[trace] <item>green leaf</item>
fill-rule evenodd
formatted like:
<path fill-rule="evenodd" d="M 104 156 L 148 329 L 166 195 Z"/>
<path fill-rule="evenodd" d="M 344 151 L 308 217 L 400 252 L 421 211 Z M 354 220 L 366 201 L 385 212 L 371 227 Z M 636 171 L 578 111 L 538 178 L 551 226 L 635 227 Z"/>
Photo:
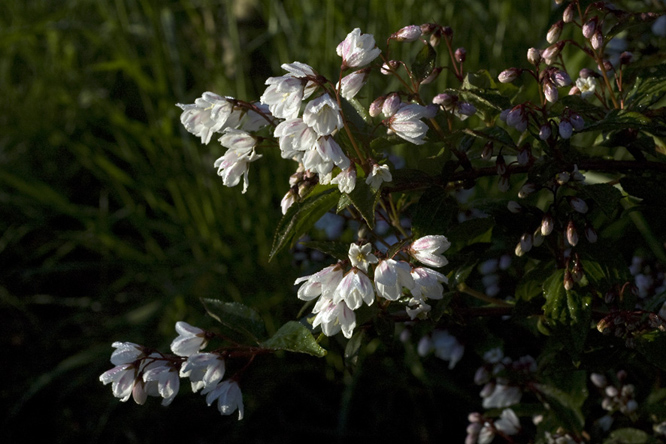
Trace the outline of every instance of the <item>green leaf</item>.
<path fill-rule="evenodd" d="M 314 337 L 307 327 L 296 321 L 290 321 L 285 324 L 268 340 L 260 344 L 263 348 L 309 354 L 313 356 L 320 357 L 325 356 L 327 352 L 317 343 Z"/>
<path fill-rule="evenodd" d="M 655 442 L 659 442 L 654 440 L 645 432 L 641 430 L 632 428 L 624 428 L 622 429 L 614 430 L 602 444 L 646 444 Z"/>
<path fill-rule="evenodd" d="M 540 384 L 533 384 L 539 397 L 542 398 L 542 402 L 546 403 L 557 418 L 565 430 L 574 432 L 578 434 L 583 430 L 584 424 L 584 417 L 580 408 L 573 400 L 570 395 L 557 388 L 548 385 Z"/>
<path fill-rule="evenodd" d="M 527 301 L 542 295 L 543 284 L 546 279 L 551 276 L 553 271 L 556 267 L 554 261 L 542 261 L 535 267 L 529 270 L 522 278 L 516 287 L 515 294 L 516 299 L 520 300 Z"/>
<path fill-rule="evenodd" d="M 269 256 L 269 260 L 272 260 L 278 252 L 298 239 L 302 235 L 311 229 L 318 220 L 338 202 L 340 193 L 336 187 L 318 185 L 302 202 L 293 204 L 283 217 L 279 223 L 274 236 L 273 243 Z"/>
<path fill-rule="evenodd" d="M 492 231 L 496 221 L 491 217 L 482 218 L 470 219 L 452 227 L 445 234 L 452 244 L 451 251 L 456 251 L 464 247 L 477 243 L 484 243 L 492 241 Z"/>
<path fill-rule="evenodd" d="M 338 202 L 338 212 L 340 211 L 351 203 L 359 212 L 367 224 L 371 229 L 374 228 L 375 220 L 375 209 L 381 196 L 380 190 L 376 190 L 366 184 L 364 180 L 358 180 L 354 189 L 351 193 L 342 195 Z"/>
<path fill-rule="evenodd" d="M 418 82 L 425 80 L 432 72 L 435 67 L 436 58 L 437 54 L 433 47 L 428 42 L 418 53 L 411 67 L 413 75 Z"/>
<path fill-rule="evenodd" d="M 598 184 L 587 185 L 581 188 L 583 194 L 592 199 L 597 205 L 607 216 L 611 217 L 618 207 L 623 194 L 618 189 L 611 185 L 606 183 L 600 183 Z"/>
<path fill-rule="evenodd" d="M 663 98 L 666 93 L 666 63 L 648 68 L 642 67 L 633 88 L 628 95 L 626 101 L 632 108 L 639 107 L 646 107 L 654 104 Z"/>
<path fill-rule="evenodd" d="M 642 199 L 647 203 L 662 205 L 666 200 L 666 189 L 664 186 L 666 179 L 666 175 L 650 173 L 640 174 L 635 174 L 629 173 L 619 181 L 622 187 L 628 194 Z"/>
<path fill-rule="evenodd" d="M 237 342 L 243 343 L 250 339 L 256 342 L 261 338 L 266 336 L 265 325 L 262 319 L 256 311 L 249 307 L 237 302 L 226 302 L 215 299 L 202 298 L 201 300 L 208 314 L 216 320 L 222 325 L 222 334 Z"/>
<path fill-rule="evenodd" d="M 499 144 L 504 145 L 515 148 L 515 143 L 513 139 L 506 130 L 500 127 L 495 126 L 490 128 L 485 128 L 478 130 L 467 129 L 463 131 L 471 135 L 482 139 L 486 141 L 490 141 Z"/>
<path fill-rule="evenodd" d="M 567 351 L 576 359 L 581 351 L 590 328 L 591 312 L 591 297 L 572 290 L 568 292 L 563 286 L 564 270 L 558 270 L 543 282 L 543 292 L 546 302 L 543 307 L 545 320 L 555 336 L 559 337 Z"/>
<path fill-rule="evenodd" d="M 449 227 L 458 213 L 458 204 L 456 200 L 450 196 L 440 187 L 435 186 L 428 189 L 422 194 L 413 211 L 412 220 L 412 228 L 416 238 L 426 235 L 447 233 Z"/>
<path fill-rule="evenodd" d="M 645 357 L 647 361 L 663 370 L 666 370 L 666 353 L 663 352 L 666 350 L 666 333 L 658 331 L 652 331 L 639 337 L 635 341 L 636 349 Z"/>

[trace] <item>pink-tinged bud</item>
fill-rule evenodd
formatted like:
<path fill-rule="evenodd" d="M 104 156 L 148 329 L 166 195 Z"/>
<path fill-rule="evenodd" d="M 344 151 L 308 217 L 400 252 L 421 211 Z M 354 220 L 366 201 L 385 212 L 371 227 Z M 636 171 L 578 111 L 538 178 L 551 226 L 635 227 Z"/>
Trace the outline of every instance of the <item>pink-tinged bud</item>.
<path fill-rule="evenodd" d="M 497 157 L 496 162 L 496 166 L 497 174 L 501 176 L 505 174 L 507 170 L 506 163 L 501 153 Z"/>
<path fill-rule="evenodd" d="M 564 274 L 563 287 L 564 285 L 565 290 L 569 291 L 573 289 L 575 283 L 574 282 L 573 277 L 570 271 L 566 270 Z"/>
<path fill-rule="evenodd" d="M 454 55 L 455 58 L 459 63 L 463 63 L 466 59 L 466 52 L 465 48 L 461 47 L 455 50 Z"/>
<path fill-rule="evenodd" d="M 573 22 L 574 18 L 575 8 L 575 3 L 571 2 L 565 9 L 563 13 L 563 17 L 562 19 L 564 23 L 568 23 Z"/>
<path fill-rule="evenodd" d="M 498 80 L 502 83 L 509 83 L 513 81 L 520 75 L 521 71 L 520 69 L 514 68 L 509 68 L 509 69 L 502 71 L 498 76 Z"/>
<path fill-rule="evenodd" d="M 453 29 L 448 26 L 444 26 L 442 29 L 442 34 L 448 38 L 451 38 L 453 34 Z"/>
<path fill-rule="evenodd" d="M 572 82 L 570 77 L 565 71 L 559 70 L 557 70 L 552 74 L 551 79 L 554 84 L 559 87 L 564 87 L 570 85 Z"/>
<path fill-rule="evenodd" d="M 547 65 L 551 65 L 560 53 L 564 45 L 564 42 L 558 42 L 553 44 L 544 50 L 541 54 Z"/>
<path fill-rule="evenodd" d="M 585 234 L 586 238 L 589 243 L 594 243 L 598 240 L 598 236 L 596 231 L 592 225 L 588 224 L 586 224 L 585 230 Z"/>
<path fill-rule="evenodd" d="M 412 42 L 418 39 L 422 35 L 422 31 L 421 26 L 413 25 L 408 26 L 404 27 L 394 34 L 391 37 L 398 41 L 405 42 Z"/>
<path fill-rule="evenodd" d="M 633 60 L 633 54 L 630 52 L 626 51 L 622 53 L 621 53 L 619 58 L 620 64 L 625 65 L 630 64 Z"/>
<path fill-rule="evenodd" d="M 580 95 L 581 93 L 580 89 L 576 86 L 572 86 L 572 87 L 569 91 L 568 95 L 571 96 L 576 95 Z"/>
<path fill-rule="evenodd" d="M 433 103 L 440 106 L 445 109 L 451 110 L 455 104 L 458 100 L 458 96 L 446 93 L 442 93 L 437 95 L 433 99 Z"/>
<path fill-rule="evenodd" d="M 442 35 L 441 29 L 438 28 L 438 29 L 433 32 L 430 36 L 429 40 L 429 44 L 433 47 L 437 47 L 440 44 Z"/>
<path fill-rule="evenodd" d="M 499 177 L 498 182 L 498 190 L 501 192 L 506 192 L 509 190 L 510 186 L 510 180 L 508 175 L 504 175 Z"/>
<path fill-rule="evenodd" d="M 522 199 L 525 198 L 536 190 L 536 186 L 532 183 L 525 183 L 521 188 L 518 193 L 518 197 Z"/>
<path fill-rule="evenodd" d="M 567 226 L 566 231 L 566 235 L 568 243 L 572 246 L 576 246 L 578 242 L 578 236 L 576 228 L 574 223 L 573 220 L 570 220 Z"/>
<path fill-rule="evenodd" d="M 546 140 L 550 138 L 552 133 L 552 132 L 550 124 L 546 123 L 540 127 L 539 134 L 539 138 L 542 140 Z"/>
<path fill-rule="evenodd" d="M 586 79 L 589 77 L 597 77 L 597 73 L 596 73 L 592 70 L 588 68 L 584 68 L 579 71 L 579 77 Z"/>
<path fill-rule="evenodd" d="M 554 221 L 551 214 L 547 213 L 543 216 L 540 227 L 540 232 L 543 236 L 547 236 L 552 233 L 554 226 Z"/>
<path fill-rule="evenodd" d="M 609 60 L 604 60 L 602 61 L 603 67 L 603 69 L 608 72 L 615 70 L 612 64 Z"/>
<path fill-rule="evenodd" d="M 559 123 L 558 128 L 560 137 L 564 139 L 568 139 L 572 136 L 573 128 L 571 124 L 568 120 L 563 120 Z"/>
<path fill-rule="evenodd" d="M 437 29 L 439 28 L 439 26 L 433 23 L 425 23 L 420 26 L 420 28 L 422 35 L 429 35 Z"/>
<path fill-rule="evenodd" d="M 544 95 L 547 101 L 551 103 L 557 102 L 558 98 L 558 91 L 556 87 L 553 83 L 548 80 L 546 80 L 543 84 L 543 89 Z"/>
<path fill-rule="evenodd" d="M 541 50 L 540 50 L 536 48 L 529 48 L 527 54 L 527 61 L 533 65 L 538 66 L 541 62 L 542 59 Z"/>
<path fill-rule="evenodd" d="M 582 32 L 585 38 L 590 39 L 597 29 L 598 17 L 594 16 L 584 24 L 582 28 Z"/>
<path fill-rule="evenodd" d="M 420 82 L 421 86 L 422 85 L 428 84 L 434 81 L 439 75 L 443 69 L 443 67 L 437 67 L 432 70 L 432 71 L 430 75 Z"/>
<path fill-rule="evenodd" d="M 604 375 L 597 373 L 593 373 L 589 376 L 591 381 L 596 387 L 604 389 L 608 384 L 607 379 Z"/>
<path fill-rule="evenodd" d="M 563 27 L 564 22 L 560 20 L 561 21 L 559 21 L 552 25 L 547 34 L 547 41 L 551 44 L 556 42 L 560 37 Z"/>
<path fill-rule="evenodd" d="M 395 114 L 401 105 L 401 101 L 400 96 L 396 93 L 390 93 L 386 98 L 382 106 L 382 114 L 387 118 L 389 118 Z"/>
<path fill-rule="evenodd" d="M 598 31 L 596 32 L 595 32 L 590 40 L 592 47 L 596 50 L 600 49 L 603 45 L 603 37 L 602 32 Z"/>
<path fill-rule="evenodd" d="M 385 75 L 389 75 L 390 74 L 398 68 L 400 64 L 399 61 L 393 60 L 391 60 L 386 63 L 383 64 L 381 69 L 380 70 L 381 73 Z"/>
<path fill-rule="evenodd" d="M 381 96 L 377 98 L 376 98 L 371 104 L 369 108 L 369 113 L 371 117 L 376 117 L 380 115 L 382 110 L 383 104 L 386 98 L 385 96 Z"/>
<path fill-rule="evenodd" d="M 576 114 L 572 114 L 569 116 L 569 120 L 574 130 L 579 131 L 583 129 L 585 124 L 584 120 L 580 115 Z"/>
<path fill-rule="evenodd" d="M 582 214 L 584 214 L 588 212 L 588 207 L 585 201 L 584 200 L 574 196 L 569 198 L 569 203 L 574 210 Z"/>
<path fill-rule="evenodd" d="M 532 234 L 528 233 L 525 233 L 521 236 L 520 241 L 521 249 L 525 252 L 529 252 L 531 249 L 533 245 L 533 238 Z"/>
<path fill-rule="evenodd" d="M 518 202 L 514 201 L 509 201 L 507 205 L 507 209 L 512 213 L 517 214 L 521 212 L 522 211 L 522 207 Z"/>
<path fill-rule="evenodd" d="M 482 160 L 487 161 L 491 159 L 492 158 L 494 145 L 493 142 L 489 141 L 484 146 L 483 150 L 481 154 L 481 158 Z"/>

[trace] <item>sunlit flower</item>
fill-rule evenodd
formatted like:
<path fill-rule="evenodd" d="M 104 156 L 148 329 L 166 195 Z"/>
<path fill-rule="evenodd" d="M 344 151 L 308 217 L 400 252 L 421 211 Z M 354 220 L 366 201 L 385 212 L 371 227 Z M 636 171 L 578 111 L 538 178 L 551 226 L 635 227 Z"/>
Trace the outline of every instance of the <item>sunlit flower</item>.
<path fill-rule="evenodd" d="M 359 28 L 355 28 L 352 32 L 350 32 L 342 42 L 337 46 L 336 51 L 338 55 L 343 58 L 343 68 L 355 68 L 364 66 L 368 64 L 378 57 L 381 51 L 376 45 L 373 35 L 369 34 L 362 34 Z"/>
<path fill-rule="evenodd" d="M 374 164 L 372 170 L 370 174 L 366 179 L 366 184 L 370 185 L 370 187 L 377 191 L 381 186 L 383 182 L 392 182 L 392 177 L 388 165 L 382 165 Z"/>
<path fill-rule="evenodd" d="M 332 179 L 330 183 L 338 185 L 340 192 L 348 194 L 354 190 L 356 183 L 356 170 L 354 165 L 352 165 L 347 169 L 342 170 L 336 177 Z"/>
<path fill-rule="evenodd" d="M 299 289 L 297 295 L 300 300 L 308 301 L 316 298 L 321 295 L 326 298 L 332 298 L 335 290 L 343 277 L 343 271 L 339 264 L 335 264 L 329 266 L 314 274 L 296 279 L 294 286 L 303 283 Z"/>
<path fill-rule="evenodd" d="M 351 262 L 352 267 L 356 267 L 367 273 L 369 264 L 374 264 L 378 263 L 378 259 L 372 252 L 372 244 L 367 243 L 360 247 L 356 244 L 351 244 L 349 250 L 348 255 Z"/>
<path fill-rule="evenodd" d="M 205 331 L 182 321 L 178 321 L 175 325 L 175 328 L 178 335 L 171 343 L 171 349 L 174 354 L 185 357 L 193 355 L 205 347 L 207 343 Z"/>
<path fill-rule="evenodd" d="M 374 278 L 378 294 L 385 299 L 392 301 L 398 300 L 402 295 L 403 287 L 410 291 L 414 288 L 414 281 L 411 272 L 411 267 L 407 262 L 401 261 L 397 261 L 393 259 L 387 259 L 380 262 L 375 269 Z"/>
<path fill-rule="evenodd" d="M 263 156 L 258 154 L 254 150 L 257 140 L 248 133 L 244 131 L 233 129 L 227 129 L 225 133 L 220 139 L 222 145 L 229 148 L 225 155 L 217 159 L 213 166 L 218 169 L 218 175 L 222 177 L 224 186 L 232 187 L 238 185 L 242 176 L 244 180 L 243 188 L 242 192 L 245 193 L 249 184 L 248 179 L 249 167 L 249 163 L 257 160 Z"/>
<path fill-rule="evenodd" d="M 244 411 L 244 407 L 242 395 L 239 384 L 235 381 L 228 380 L 220 383 L 212 389 L 202 392 L 202 394 L 206 395 L 206 401 L 209 406 L 217 400 L 218 409 L 222 415 L 231 415 L 234 411 L 238 410 L 238 418 L 239 420 L 243 419 Z"/>
<path fill-rule="evenodd" d="M 132 364 L 121 364 L 103 373 L 99 379 L 105 385 L 112 382 L 112 391 L 114 396 L 118 398 L 123 402 L 127 401 L 132 394 L 132 391 L 134 387 L 136 376 L 138 372 L 138 367 Z"/>
<path fill-rule="evenodd" d="M 452 245 L 444 235 L 429 235 L 420 238 L 413 242 L 409 249 L 409 253 L 418 261 L 426 265 L 434 267 L 442 267 L 448 263 L 448 260 L 441 254 L 445 251 Z"/>
<path fill-rule="evenodd" d="M 238 121 L 241 116 L 239 112 L 234 112 L 232 104 L 227 99 L 229 98 L 220 96 L 211 92 L 205 92 L 201 98 L 197 98 L 194 104 L 177 104 L 183 111 L 180 118 L 181 122 L 187 131 L 201 138 L 202 143 L 207 144 L 209 143 L 213 133 L 219 132 L 228 127 L 233 127 L 238 124 Z"/>
<path fill-rule="evenodd" d="M 355 97 L 366 82 L 369 74 L 369 67 L 364 69 L 358 70 L 351 73 L 342 78 L 341 83 L 336 84 L 336 88 L 340 88 L 341 95 L 346 99 L 349 100 Z"/>
<path fill-rule="evenodd" d="M 147 394 L 151 396 L 160 396 L 163 398 L 162 405 L 167 406 L 171 403 L 179 391 L 180 386 L 179 371 L 172 365 L 160 361 L 159 365 L 149 368 L 147 367 L 143 374 L 143 380 L 145 384 L 144 389 Z"/>
<path fill-rule="evenodd" d="M 331 134 L 338 129 L 342 128 L 343 124 L 339 106 L 329 94 L 324 94 L 319 97 L 309 102 L 306 106 L 303 115 L 303 121 L 315 131 L 318 135 L 323 136 Z"/>
<path fill-rule="evenodd" d="M 224 376 L 226 367 L 224 359 L 216 353 L 197 353 L 190 356 L 183 364 L 180 370 L 180 377 L 189 378 L 192 386 L 192 391 L 196 392 L 201 389 L 209 388 L 216 385 Z"/>
<path fill-rule="evenodd" d="M 356 319 L 354 311 L 349 308 L 343 300 L 338 303 L 334 303 L 332 299 L 322 297 L 317 302 L 312 312 L 316 314 L 312 324 L 313 328 L 321 326 L 322 332 L 327 336 L 332 336 L 341 331 L 347 339 L 351 338 L 354 329 L 356 325 Z"/>
<path fill-rule="evenodd" d="M 390 117 L 386 123 L 389 135 L 393 133 L 405 140 L 415 144 L 420 145 L 425 143 L 424 138 L 427 132 L 428 127 L 420 118 L 431 116 L 431 112 L 428 108 L 414 104 L 408 104 L 403 106 L 394 114 Z"/>
<path fill-rule="evenodd" d="M 366 274 L 353 267 L 344 277 L 337 286 L 333 296 L 333 304 L 338 304 L 343 300 L 349 309 L 354 310 L 358 309 L 364 301 L 368 306 L 373 304 L 375 295 L 372 283 Z"/>

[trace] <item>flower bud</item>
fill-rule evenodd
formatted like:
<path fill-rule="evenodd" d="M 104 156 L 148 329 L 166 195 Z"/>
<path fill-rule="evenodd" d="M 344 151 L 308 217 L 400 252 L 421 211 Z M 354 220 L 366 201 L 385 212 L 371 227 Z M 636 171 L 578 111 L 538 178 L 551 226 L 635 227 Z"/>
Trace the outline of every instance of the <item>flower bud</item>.
<path fill-rule="evenodd" d="M 554 221 L 551 214 L 550 213 L 546 213 L 543 217 L 541 223 L 540 229 L 540 233 L 544 236 L 548 236 L 553 231 L 554 225 Z"/>
<path fill-rule="evenodd" d="M 463 63 L 466 59 L 466 52 L 465 48 L 461 47 L 455 50 L 454 55 L 455 58 L 459 63 Z"/>
<path fill-rule="evenodd" d="M 477 110 L 475 106 L 472 104 L 468 102 L 458 102 L 458 103 L 455 110 L 458 116 L 462 120 L 464 120 L 465 116 L 471 116 L 475 114 Z"/>
<path fill-rule="evenodd" d="M 571 124 L 574 130 L 579 131 L 583 129 L 585 124 L 583 118 L 579 115 L 574 113 L 569 116 L 569 121 Z"/>
<path fill-rule="evenodd" d="M 540 127 L 539 134 L 539 138 L 542 140 L 546 140 L 550 138 L 552 133 L 552 132 L 550 124 L 546 123 Z"/>
<path fill-rule="evenodd" d="M 569 23 L 573 21 L 574 20 L 575 4 L 575 3 L 571 2 L 565 9 L 563 13 L 563 17 L 562 19 L 564 23 Z"/>
<path fill-rule="evenodd" d="M 510 183 L 509 176 L 507 175 L 503 175 L 499 177 L 498 182 L 498 190 L 501 192 L 506 192 L 508 191 L 510 187 Z"/>
<path fill-rule="evenodd" d="M 523 252 L 529 252 L 531 249 L 533 245 L 533 238 L 532 234 L 528 233 L 525 233 L 521 236 L 520 241 L 520 245 Z"/>
<path fill-rule="evenodd" d="M 563 287 L 564 285 L 565 290 L 569 291 L 573 289 L 574 285 L 574 281 L 570 271 L 566 270 L 564 274 Z"/>
<path fill-rule="evenodd" d="M 554 84 L 559 87 L 562 87 L 570 85 L 572 81 L 570 77 L 565 71 L 561 70 L 557 70 L 552 74 L 551 79 Z"/>
<path fill-rule="evenodd" d="M 536 187 L 533 183 L 525 183 L 521 188 L 518 193 L 518 197 L 522 199 L 523 198 L 525 198 L 530 194 L 535 191 Z"/>
<path fill-rule="evenodd" d="M 505 174 L 507 170 L 506 163 L 504 159 L 502 153 L 497 156 L 496 162 L 496 166 L 497 174 L 501 176 Z"/>
<path fill-rule="evenodd" d="M 458 96 L 446 93 L 441 93 L 434 97 L 432 102 L 437 105 L 439 105 L 445 109 L 450 109 L 458 100 Z"/>
<path fill-rule="evenodd" d="M 567 226 L 566 231 L 566 235 L 568 243 L 572 246 L 576 246 L 578 242 L 578 236 L 576 228 L 574 223 L 573 220 L 570 220 Z"/>
<path fill-rule="evenodd" d="M 528 165 L 530 163 L 531 155 L 530 145 L 528 144 L 524 144 L 526 145 L 523 145 L 518 153 L 517 158 L 519 165 L 524 166 Z"/>
<path fill-rule="evenodd" d="M 589 224 L 588 223 L 585 227 L 585 234 L 586 238 L 589 243 L 594 243 L 597 241 L 598 237 L 597 233 L 593 226 Z"/>
<path fill-rule="evenodd" d="M 569 181 L 570 179 L 570 173 L 568 172 L 561 172 L 556 175 L 556 181 L 559 185 L 563 185 Z"/>
<path fill-rule="evenodd" d="M 442 32 L 440 28 L 438 28 L 430 35 L 429 44 L 433 47 L 437 47 L 439 44 L 441 40 Z"/>
<path fill-rule="evenodd" d="M 544 238 L 544 237 L 539 229 L 538 229 L 534 232 L 533 237 L 533 245 L 534 247 L 538 247 L 543 244 Z"/>
<path fill-rule="evenodd" d="M 591 381 L 596 387 L 600 388 L 604 388 L 608 385 L 606 377 L 602 374 L 597 373 L 593 373 L 589 376 Z"/>
<path fill-rule="evenodd" d="M 502 83 L 509 83 L 513 81 L 520 75 L 521 71 L 520 69 L 514 68 L 510 68 L 501 72 L 498 76 L 498 80 Z"/>
<path fill-rule="evenodd" d="M 553 103 L 557 101 L 558 99 L 558 91 L 555 85 L 548 80 L 546 80 L 543 84 L 543 90 L 545 97 L 547 101 Z"/>
<path fill-rule="evenodd" d="M 490 160 L 493 154 L 493 147 L 494 145 L 492 141 L 488 141 L 484 146 L 483 150 L 481 154 L 481 159 L 485 161 L 486 161 Z"/>
<path fill-rule="evenodd" d="M 593 49 L 597 50 L 601 48 L 603 44 L 603 36 L 600 31 L 596 31 L 598 32 L 595 32 L 590 40 Z"/>
<path fill-rule="evenodd" d="M 387 118 L 389 118 L 395 114 L 400 107 L 401 101 L 400 96 L 396 93 L 390 93 L 386 98 L 382 106 L 382 114 Z"/>
<path fill-rule="evenodd" d="M 371 104 L 369 108 L 369 113 L 371 117 L 375 117 L 379 116 L 382 111 L 383 104 L 386 98 L 385 96 L 381 96 L 377 98 L 376 98 Z"/>
<path fill-rule="evenodd" d="M 584 200 L 574 196 L 569 198 L 569 203 L 575 211 L 579 212 L 579 213 L 583 214 L 587 213 L 588 209 L 588 207 L 585 201 Z"/>
<path fill-rule="evenodd" d="M 597 75 L 594 71 L 588 68 L 584 68 L 579 71 L 579 77 L 586 79 L 589 77 L 596 77 Z"/>
<path fill-rule="evenodd" d="M 442 34 L 448 38 L 451 38 L 453 34 L 453 30 L 449 26 L 446 26 L 442 27 Z"/>
<path fill-rule="evenodd" d="M 594 16 L 584 24 L 582 28 L 582 32 L 585 38 L 590 39 L 597 29 L 597 27 L 598 17 Z"/>
<path fill-rule="evenodd" d="M 429 35 L 435 31 L 437 29 L 439 29 L 439 26 L 433 23 L 427 23 L 420 25 L 420 28 L 422 35 Z"/>
<path fill-rule="evenodd" d="M 560 37 L 564 22 L 560 20 L 561 21 L 559 21 L 552 25 L 547 34 L 547 41 L 551 44 L 556 42 Z"/>
<path fill-rule="evenodd" d="M 542 58 L 540 50 L 535 48 L 529 48 L 527 54 L 527 58 L 528 62 L 536 66 L 538 66 L 541 62 Z"/>
<path fill-rule="evenodd" d="M 512 213 L 517 214 L 521 212 L 522 211 L 522 207 L 518 202 L 514 201 L 509 201 L 507 205 L 508 210 Z"/>
<path fill-rule="evenodd" d="M 553 44 L 544 50 L 541 54 L 547 65 L 551 65 L 560 53 L 564 45 L 564 42 L 558 42 Z"/>
<path fill-rule="evenodd" d="M 390 60 L 382 65 L 382 67 L 380 70 L 381 73 L 385 75 L 389 75 L 390 74 L 397 69 L 399 65 L 399 61 L 394 60 Z"/>
<path fill-rule="evenodd" d="M 559 134 L 561 138 L 565 139 L 569 139 L 571 137 L 573 130 L 573 128 L 571 124 L 568 120 L 563 120 L 559 123 L 558 128 Z"/>
<path fill-rule="evenodd" d="M 630 64 L 633 60 L 633 55 L 631 52 L 625 51 L 620 54 L 620 56 L 619 60 L 620 64 L 625 65 Z"/>
<path fill-rule="evenodd" d="M 397 32 L 392 35 L 391 37 L 398 41 L 405 42 L 412 42 L 418 39 L 422 35 L 422 31 L 421 26 L 413 25 L 408 26 L 404 27 Z"/>

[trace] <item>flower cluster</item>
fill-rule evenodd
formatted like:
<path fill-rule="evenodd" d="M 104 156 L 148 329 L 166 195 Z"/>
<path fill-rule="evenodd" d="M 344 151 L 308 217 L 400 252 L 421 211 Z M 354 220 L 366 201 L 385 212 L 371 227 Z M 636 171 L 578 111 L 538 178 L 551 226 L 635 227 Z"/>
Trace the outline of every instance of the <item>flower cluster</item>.
<path fill-rule="evenodd" d="M 204 353 L 199 352 L 206 346 L 211 334 L 179 320 L 175 327 L 178 335 L 171 344 L 172 355 L 160 353 L 130 342 L 116 342 L 112 345 L 116 350 L 112 353 L 111 362 L 115 367 L 103 373 L 99 378 L 105 385 L 111 383 L 114 396 L 125 402 L 131 395 L 137 404 L 144 404 L 148 396 L 163 397 L 162 405 L 169 405 L 178 393 L 180 386 L 180 378 L 189 378 L 193 392 L 201 391 L 202 395 L 206 395 L 206 401 L 209 406 L 216 401 L 221 415 L 229 415 L 238 409 L 239 419 L 242 419 L 244 410 L 242 395 L 236 377 L 222 381 L 225 374 L 225 355 L 216 352 Z"/>

